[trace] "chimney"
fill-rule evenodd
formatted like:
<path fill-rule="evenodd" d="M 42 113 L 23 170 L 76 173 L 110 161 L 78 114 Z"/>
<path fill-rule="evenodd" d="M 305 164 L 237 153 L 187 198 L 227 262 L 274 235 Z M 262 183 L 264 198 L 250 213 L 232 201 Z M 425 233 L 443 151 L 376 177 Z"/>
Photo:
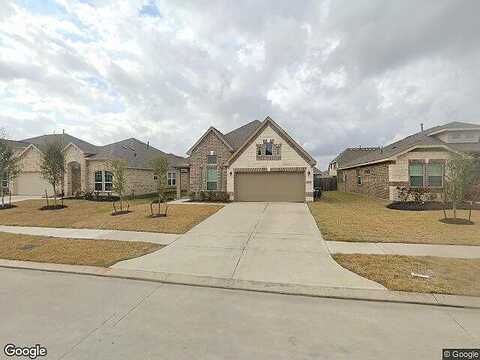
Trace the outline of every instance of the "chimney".
<path fill-rule="evenodd" d="M 420 124 L 421 130 L 422 134 L 424 131 L 424 124 L 422 123 Z"/>
<path fill-rule="evenodd" d="M 150 145 L 149 144 L 149 139 L 147 142 L 147 150 L 148 150 Z"/>

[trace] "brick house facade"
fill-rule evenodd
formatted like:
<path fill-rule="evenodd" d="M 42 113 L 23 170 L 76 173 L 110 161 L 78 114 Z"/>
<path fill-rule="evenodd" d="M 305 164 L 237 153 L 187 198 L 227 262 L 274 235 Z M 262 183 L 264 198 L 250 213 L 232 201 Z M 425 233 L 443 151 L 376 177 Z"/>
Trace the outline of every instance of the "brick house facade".
<path fill-rule="evenodd" d="M 339 191 L 358 193 L 378 197 L 384 199 L 389 199 L 389 171 L 388 164 L 384 163 L 382 164 L 367 166 L 352 169 L 338 170 L 337 176 L 338 188 Z"/>
<path fill-rule="evenodd" d="M 217 191 L 226 191 L 227 162 L 231 155 L 231 151 L 215 131 L 212 131 L 207 133 L 207 134 L 191 153 L 189 160 L 190 170 L 190 176 L 189 185 L 190 191 L 195 192 L 207 190 L 207 168 L 215 168 L 217 171 Z M 217 159 L 217 164 L 215 165 L 207 164 L 208 155 L 216 155 Z"/>
<path fill-rule="evenodd" d="M 231 200 L 248 201 L 313 201 L 313 177 L 315 160 L 268 116 L 263 122 L 256 120 L 225 134 L 212 127 L 208 129 L 198 141 L 189 149 L 188 167 L 190 175 L 190 191 L 196 193 L 202 191 L 215 190 L 225 192 Z M 213 170 L 216 171 L 216 187 L 212 188 L 208 186 L 212 181 Z"/>
<path fill-rule="evenodd" d="M 338 168 L 337 182 L 339 191 L 360 193 L 394 201 L 399 200 L 399 188 L 426 189 L 428 199 L 439 200 L 443 192 L 447 161 L 454 157 L 478 157 L 480 153 L 480 125 L 458 122 L 454 122 L 424 130 L 422 125 L 421 131 L 385 147 L 375 148 L 360 156 L 352 158 Z"/>

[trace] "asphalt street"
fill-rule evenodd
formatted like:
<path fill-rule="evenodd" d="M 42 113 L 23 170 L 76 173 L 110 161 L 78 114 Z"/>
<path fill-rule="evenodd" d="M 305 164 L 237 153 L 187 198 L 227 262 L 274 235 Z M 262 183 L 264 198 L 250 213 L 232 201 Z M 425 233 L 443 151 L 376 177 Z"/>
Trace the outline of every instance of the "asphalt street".
<path fill-rule="evenodd" d="M 3 347 L 10 342 L 18 346 L 32 346 L 39 344 L 47 349 L 47 356 L 38 359 L 274 359 L 440 359 L 442 348 L 455 347 L 471 348 L 480 345 L 480 310 L 306 297 L 163 284 L 159 283 L 24 270 L 0 269 L 0 341 L 3 359 L 14 359 L 3 354 Z"/>

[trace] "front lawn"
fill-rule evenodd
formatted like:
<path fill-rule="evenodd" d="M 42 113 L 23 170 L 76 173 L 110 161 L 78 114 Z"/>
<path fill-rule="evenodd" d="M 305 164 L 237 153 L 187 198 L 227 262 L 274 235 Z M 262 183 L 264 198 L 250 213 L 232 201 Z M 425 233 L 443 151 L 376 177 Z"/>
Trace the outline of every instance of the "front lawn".
<path fill-rule="evenodd" d="M 309 204 L 309 208 L 326 240 L 346 241 L 381 242 L 395 242 L 429 244 L 480 245 L 480 211 L 475 209 L 472 213 L 472 220 L 475 225 L 463 225 L 445 224 L 438 221 L 443 218 L 443 211 L 425 211 L 419 212 L 394 210 L 386 208 L 387 201 L 361 195 L 341 192 L 323 192 L 321 200 Z M 467 211 L 459 211 L 459 216 L 467 216 Z"/>
<path fill-rule="evenodd" d="M 108 267 L 120 261 L 138 257 L 155 251 L 162 248 L 162 245 L 145 242 L 114 241 L 110 240 L 89 240 L 71 239 L 36 236 L 4 233 L 0 233 L 0 258 L 3 259 L 53 263 L 75 265 L 84 265 L 104 267 Z"/>
<path fill-rule="evenodd" d="M 216 212 L 224 206 L 219 205 L 173 204 L 168 206 L 168 217 L 149 218 L 150 208 L 147 200 L 138 200 L 131 202 L 130 208 L 132 212 L 124 215 L 110 216 L 113 209 L 111 202 L 98 202 L 82 200 L 64 200 L 67 208 L 59 210 L 38 210 L 45 205 L 45 200 L 30 200 L 16 203 L 16 208 L 0 211 L 0 225 L 7 225 L 51 227 L 105 229 L 173 233 L 179 234 L 184 233 Z"/>
<path fill-rule="evenodd" d="M 364 277 L 377 282 L 392 290 L 415 292 L 480 296 L 480 259 L 463 259 L 432 257 L 423 257 L 387 255 L 341 254 L 334 254 L 334 259 L 342 266 Z M 430 275 L 430 278 L 421 278 L 412 276 L 412 272 L 424 275 Z"/>

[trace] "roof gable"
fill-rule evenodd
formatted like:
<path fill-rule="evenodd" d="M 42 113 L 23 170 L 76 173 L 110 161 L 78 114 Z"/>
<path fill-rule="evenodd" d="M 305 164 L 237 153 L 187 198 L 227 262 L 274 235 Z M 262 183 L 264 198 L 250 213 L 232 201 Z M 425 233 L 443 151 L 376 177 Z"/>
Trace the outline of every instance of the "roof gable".
<path fill-rule="evenodd" d="M 223 134 L 218 130 L 215 127 L 211 126 L 200 138 L 187 152 L 188 155 L 192 155 L 190 154 L 205 140 L 208 135 L 209 134 L 213 132 L 226 146 L 230 151 L 234 151 L 233 150 L 232 146 L 228 143 Z"/>
<path fill-rule="evenodd" d="M 229 165 L 233 163 L 245 150 L 263 131 L 263 130 L 269 126 L 284 140 L 308 163 L 312 166 L 316 165 L 316 161 L 296 142 L 289 136 L 287 132 L 280 127 L 274 120 L 267 116 L 263 122 L 257 128 L 234 153 L 229 160 Z"/>
<path fill-rule="evenodd" d="M 71 143 L 75 145 L 82 151 L 87 154 L 93 154 L 97 152 L 99 147 L 80 139 L 70 135 L 66 133 L 60 134 L 53 134 L 43 135 L 22 140 L 21 142 L 24 142 L 36 145 L 39 149 L 43 151 L 46 145 L 50 142 L 58 141 L 62 142 L 66 146 Z"/>

